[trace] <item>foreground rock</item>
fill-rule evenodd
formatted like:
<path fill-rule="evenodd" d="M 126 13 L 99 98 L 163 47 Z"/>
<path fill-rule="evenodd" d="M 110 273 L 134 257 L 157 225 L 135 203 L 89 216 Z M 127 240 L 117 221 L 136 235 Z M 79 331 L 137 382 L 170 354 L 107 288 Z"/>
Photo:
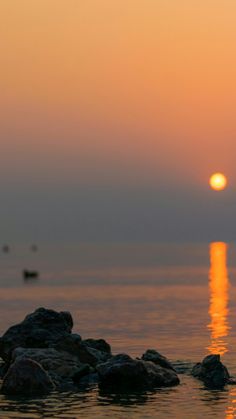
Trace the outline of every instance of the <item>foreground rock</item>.
<path fill-rule="evenodd" d="M 89 365 L 81 363 L 76 356 L 74 356 L 66 352 L 58 351 L 52 348 L 18 348 L 13 351 L 12 357 L 13 361 L 17 362 L 24 359 L 30 359 L 38 363 L 48 374 L 56 386 L 57 390 L 63 391 L 67 391 L 75 389 L 74 385 L 78 383 L 82 377 L 93 372 L 94 372 Z"/>
<path fill-rule="evenodd" d="M 204 358 L 202 362 L 195 365 L 192 370 L 192 375 L 197 378 L 204 382 L 207 387 L 214 388 L 222 388 L 226 384 L 231 382 L 230 376 L 228 371 L 226 367 L 221 363 L 220 359 L 220 355 L 209 355 Z"/>
<path fill-rule="evenodd" d="M 2 386 L 2 393 L 9 395 L 27 395 L 27 396 L 48 394 L 52 390 L 54 389 L 54 384 L 51 379 L 47 373 L 40 364 L 30 359 L 20 359 L 12 364 L 4 378 Z"/>
<path fill-rule="evenodd" d="M 71 334 L 71 335 L 61 339 L 56 343 L 51 346 L 59 351 L 65 351 L 78 358 L 81 363 L 89 364 L 90 366 L 95 367 L 99 363 L 105 362 L 112 356 L 110 351 L 99 350 L 98 348 L 104 348 L 110 347 L 104 340 L 100 339 L 96 340 L 97 339 L 89 339 L 83 341 L 77 337 L 80 335 Z M 100 344 L 102 340 L 103 344 L 101 346 Z M 93 345 L 91 347 L 91 340 Z"/>
<path fill-rule="evenodd" d="M 30 314 L 20 323 L 9 328 L 0 339 L 0 356 L 5 362 L 0 369 L 0 374 L 4 375 L 2 391 L 8 394 L 46 394 L 54 388 L 60 391 L 73 391 L 88 385 L 93 385 L 99 382 L 99 386 L 110 391 L 116 390 L 127 391 L 153 389 L 160 387 L 174 386 L 179 384 L 179 379 L 170 362 L 155 350 L 147 350 L 141 359 L 133 359 L 129 356 L 124 354 L 112 356 L 110 345 L 103 339 L 87 339 L 83 340 L 79 334 L 72 333 L 73 321 L 70 312 L 58 312 L 44 308 L 40 308 Z"/>
<path fill-rule="evenodd" d="M 149 349 L 143 354 L 141 359 L 145 361 L 150 361 L 156 364 L 157 365 L 159 365 L 164 368 L 170 369 L 174 371 L 175 371 L 174 367 L 172 365 L 165 356 L 162 355 L 155 350 L 153 349 Z"/>
<path fill-rule="evenodd" d="M 101 352 L 105 353 L 109 355 L 111 355 L 111 348 L 109 344 L 103 339 L 95 339 L 89 338 L 91 339 L 87 339 L 83 340 L 84 345 L 90 348 L 92 348 Z"/>
<path fill-rule="evenodd" d="M 111 391 L 117 390 L 120 391 L 151 390 L 160 387 L 167 387 L 179 384 L 179 379 L 177 375 L 173 370 L 167 369 L 153 363 L 153 362 L 134 359 L 125 354 L 121 354 L 115 356 L 105 363 L 97 365 L 97 369 L 99 377 L 99 384 L 101 388 Z"/>
<path fill-rule="evenodd" d="M 60 340 L 64 339 L 70 335 L 73 325 L 73 321 L 70 312 L 56 312 L 56 311 L 43 308 L 39 308 L 34 313 L 27 315 L 25 319 L 20 323 L 9 328 L 6 332 L 0 339 L 0 356 L 3 360 L 8 361 L 10 360 L 12 351 L 17 347 L 36 348 L 42 348 L 49 347 Z"/>

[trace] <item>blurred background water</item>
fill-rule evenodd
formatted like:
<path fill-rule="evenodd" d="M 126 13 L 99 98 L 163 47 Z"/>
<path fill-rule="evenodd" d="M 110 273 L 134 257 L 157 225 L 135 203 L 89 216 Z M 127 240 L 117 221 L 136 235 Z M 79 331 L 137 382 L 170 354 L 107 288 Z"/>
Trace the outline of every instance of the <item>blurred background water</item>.
<path fill-rule="evenodd" d="M 219 242 L 207 244 L 102 244 L 40 245 L 37 251 L 32 251 L 29 245 L 11 247 L 9 253 L 0 253 L 0 290 L 1 294 L 0 315 L 0 331 L 1 335 L 9 326 L 20 321 L 30 312 L 41 306 L 61 310 L 70 310 L 74 320 L 74 331 L 80 333 L 83 338 L 104 338 L 111 344 L 113 353 L 126 352 L 134 356 L 140 356 L 147 348 L 154 348 L 175 362 L 179 361 L 184 364 L 200 361 L 208 353 L 219 353 L 232 374 L 236 374 L 236 245 Z M 187 374 L 180 375 L 181 385 L 175 388 L 137 395 L 104 395 L 95 387 L 83 392 L 59 395 L 55 392 L 46 399 L 17 400 L 3 396 L 0 397 L 0 418 L 48 418 L 115 417 L 120 418 L 133 417 L 137 418 L 170 417 L 182 418 L 223 417 L 228 419 L 236 417 L 236 389 L 230 387 L 222 391 L 210 391 L 203 388 L 202 384 L 192 378 Z M 39 271 L 40 275 L 38 279 L 24 279 L 22 273 L 24 268 Z"/>

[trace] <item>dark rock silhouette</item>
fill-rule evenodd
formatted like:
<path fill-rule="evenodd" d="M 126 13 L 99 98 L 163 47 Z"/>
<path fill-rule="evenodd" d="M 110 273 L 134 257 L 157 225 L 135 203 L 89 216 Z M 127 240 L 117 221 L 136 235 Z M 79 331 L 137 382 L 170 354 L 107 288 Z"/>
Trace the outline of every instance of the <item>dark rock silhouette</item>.
<path fill-rule="evenodd" d="M 30 314 L 20 323 L 9 328 L 0 339 L 0 355 L 5 362 L 1 367 L 1 373 L 5 375 L 4 378 L 2 391 L 8 394 L 20 394 L 47 393 L 53 388 L 62 391 L 74 391 L 82 386 L 92 385 L 99 383 L 100 388 L 110 392 L 114 391 L 129 392 L 139 390 L 144 391 L 162 387 L 179 385 L 179 379 L 172 366 L 166 358 L 154 350 L 147 350 L 141 359 L 133 359 L 126 354 L 112 355 L 110 345 L 103 339 L 82 339 L 80 335 L 72 333 L 73 321 L 71 314 L 64 311 L 58 312 L 44 308 L 40 308 Z"/>
<path fill-rule="evenodd" d="M 172 365 L 165 356 L 162 355 L 155 350 L 153 349 L 149 349 L 142 355 L 141 359 L 145 361 L 150 361 L 156 364 L 157 365 L 159 365 L 164 368 L 170 369 L 174 371 L 175 371 L 174 367 Z"/>
<path fill-rule="evenodd" d="M 81 362 L 86 362 L 91 365 L 91 366 L 96 367 L 98 364 L 103 363 L 110 359 L 112 356 L 111 354 L 91 347 L 82 341 L 78 351 L 78 356 Z"/>
<path fill-rule="evenodd" d="M 152 390 L 159 387 L 175 386 L 180 383 L 177 375 L 173 370 L 167 369 L 153 363 L 153 362 L 134 359 L 125 354 L 120 354 L 113 357 L 105 363 L 97 365 L 97 369 L 99 376 L 99 384 L 101 388 L 111 391 L 123 391 L 121 392 L 140 390 Z"/>
<path fill-rule="evenodd" d="M 83 340 L 83 341 L 84 344 L 89 347 L 106 353 L 111 354 L 111 348 L 109 344 L 103 339 L 95 339 L 90 338 L 88 339 Z"/>
<path fill-rule="evenodd" d="M 41 348 L 50 347 L 58 341 L 69 336 L 73 326 L 73 322 L 71 314 L 68 312 L 56 312 L 56 311 L 43 308 L 39 308 L 35 312 L 28 315 L 25 318 L 22 322 L 9 328 L 0 339 L 0 355 L 3 360 L 8 361 L 11 359 L 12 350 L 18 347 L 33 348 Z"/>
<path fill-rule="evenodd" d="M 12 354 L 12 361 L 18 361 L 25 358 L 29 358 L 39 363 L 48 374 L 53 381 L 57 389 L 61 391 L 66 391 L 75 390 L 74 383 L 79 381 L 83 376 L 88 374 L 93 371 L 88 364 L 83 364 L 79 361 L 78 357 L 72 355 L 67 352 L 62 351 L 58 351 L 53 348 L 16 348 Z"/>
<path fill-rule="evenodd" d="M 70 336 L 64 337 L 52 346 L 56 349 L 61 351 L 65 351 L 77 356 L 79 360 L 83 363 L 88 364 L 93 367 L 100 363 L 107 361 L 111 356 L 111 351 L 108 351 L 108 347 L 110 348 L 110 346 L 105 340 L 101 340 L 89 339 L 89 346 L 87 340 L 82 341 L 80 335 L 75 334 L 71 334 Z M 100 347 L 107 350 L 107 351 L 97 349 Z M 90 346 L 93 345 L 93 347 Z"/>
<path fill-rule="evenodd" d="M 220 355 L 216 354 L 212 354 L 205 357 L 201 363 L 197 363 L 192 370 L 192 375 L 197 378 L 204 382 L 207 387 L 214 388 L 222 388 L 225 384 L 230 383 L 230 376 L 228 371 L 226 367 L 221 363 L 220 359 Z"/>
<path fill-rule="evenodd" d="M 5 394 L 12 395 L 25 395 L 29 396 L 36 395 L 47 394 L 54 389 L 54 384 L 47 373 L 40 364 L 30 359 L 23 358 L 15 361 L 10 367 L 7 373 L 4 378 L 1 391 Z"/>

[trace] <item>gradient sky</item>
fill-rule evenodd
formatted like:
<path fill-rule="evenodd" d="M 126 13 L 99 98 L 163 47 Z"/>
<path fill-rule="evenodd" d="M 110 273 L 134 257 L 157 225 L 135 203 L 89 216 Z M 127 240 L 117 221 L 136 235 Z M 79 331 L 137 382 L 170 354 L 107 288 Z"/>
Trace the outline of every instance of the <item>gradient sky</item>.
<path fill-rule="evenodd" d="M 235 0 L 86 0 L 0 0 L 0 141 L 0 229 L 3 241 L 64 241 L 189 241 L 234 240 L 236 236 L 235 216 L 236 212 L 236 116 L 236 28 L 235 24 L 236 8 Z M 213 171 L 223 171 L 229 178 L 229 189 L 219 193 L 208 190 L 208 178 Z"/>

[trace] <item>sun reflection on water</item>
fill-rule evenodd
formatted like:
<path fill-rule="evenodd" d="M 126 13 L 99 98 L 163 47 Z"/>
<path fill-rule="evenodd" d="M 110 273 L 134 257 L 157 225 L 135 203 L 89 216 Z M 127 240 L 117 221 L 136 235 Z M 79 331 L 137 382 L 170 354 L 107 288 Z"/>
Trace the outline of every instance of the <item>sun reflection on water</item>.
<path fill-rule="evenodd" d="M 229 397 L 229 404 L 226 410 L 226 414 L 225 419 L 234 419 L 236 414 L 236 389 L 234 388 L 230 390 Z"/>
<path fill-rule="evenodd" d="M 211 332 L 211 342 L 208 348 L 209 352 L 212 353 L 223 355 L 228 351 L 226 339 L 230 328 L 228 322 L 228 296 L 229 282 L 227 268 L 227 244 L 223 242 L 214 242 L 210 244 L 210 266 L 209 277 L 210 299 L 210 303 L 209 312 L 211 320 L 210 324 L 208 326 Z"/>

